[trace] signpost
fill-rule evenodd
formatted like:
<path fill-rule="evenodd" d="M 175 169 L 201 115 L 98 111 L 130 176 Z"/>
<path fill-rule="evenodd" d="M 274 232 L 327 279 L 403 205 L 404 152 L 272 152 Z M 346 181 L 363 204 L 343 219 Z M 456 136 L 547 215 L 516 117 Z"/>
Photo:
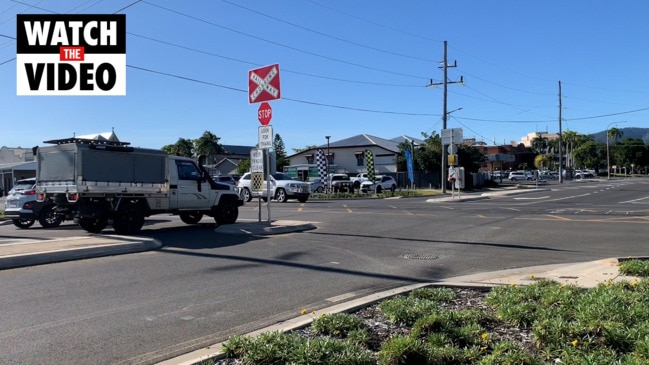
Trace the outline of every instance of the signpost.
<path fill-rule="evenodd" d="M 250 104 L 257 103 L 261 103 L 258 110 L 258 119 L 261 124 L 258 131 L 258 150 L 261 155 L 262 174 L 263 172 L 263 153 L 267 155 L 266 162 L 267 170 L 270 170 L 270 154 L 267 149 L 272 148 L 274 139 L 272 126 L 270 124 L 272 117 L 272 109 L 270 105 L 267 101 L 281 99 L 279 64 L 274 64 L 251 70 L 248 73 L 248 100 Z M 271 215 L 270 204 L 271 198 L 270 179 L 271 171 L 265 171 L 267 190 L 268 223 L 271 223 Z M 259 221 L 261 224 L 261 200 L 259 203 Z M 251 169 L 253 162 L 251 153 Z"/>

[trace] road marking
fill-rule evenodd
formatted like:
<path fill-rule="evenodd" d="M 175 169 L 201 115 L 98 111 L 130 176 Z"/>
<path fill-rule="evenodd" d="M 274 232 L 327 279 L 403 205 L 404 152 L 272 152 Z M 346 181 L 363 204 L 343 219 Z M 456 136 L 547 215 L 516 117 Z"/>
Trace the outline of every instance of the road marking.
<path fill-rule="evenodd" d="M 533 200 L 546 199 L 550 197 L 548 196 L 544 196 L 542 197 L 515 197 L 514 200 Z"/>
<path fill-rule="evenodd" d="M 642 200 L 649 199 L 649 195 L 648 197 L 646 197 L 630 200 L 621 202 L 618 204 L 635 203 Z"/>
<path fill-rule="evenodd" d="M 546 216 L 561 220 L 567 221 L 571 221 L 571 219 L 569 218 L 559 216 L 555 215 L 546 215 Z"/>

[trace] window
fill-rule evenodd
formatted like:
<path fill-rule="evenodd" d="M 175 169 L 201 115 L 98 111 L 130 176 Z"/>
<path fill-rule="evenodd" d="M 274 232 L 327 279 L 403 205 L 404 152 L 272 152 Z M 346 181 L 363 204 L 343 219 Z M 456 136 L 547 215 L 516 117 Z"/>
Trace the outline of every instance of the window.
<path fill-rule="evenodd" d="M 195 164 L 189 161 L 177 161 L 176 163 L 178 171 L 178 175 L 180 180 L 197 180 L 201 175 L 197 168 Z"/>
<path fill-rule="evenodd" d="M 307 164 L 314 164 L 314 156 L 312 153 L 311 155 L 307 155 L 305 156 L 307 161 Z"/>
<path fill-rule="evenodd" d="M 362 152 L 355 152 L 355 156 L 357 161 L 357 166 L 364 166 L 364 153 Z"/>

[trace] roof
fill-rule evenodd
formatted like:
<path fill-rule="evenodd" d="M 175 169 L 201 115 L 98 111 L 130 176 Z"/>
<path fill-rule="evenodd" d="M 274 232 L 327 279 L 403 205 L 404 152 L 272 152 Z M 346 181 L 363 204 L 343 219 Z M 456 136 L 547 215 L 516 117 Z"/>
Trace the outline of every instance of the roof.
<path fill-rule="evenodd" d="M 354 147 L 362 147 L 377 146 L 390 151 L 395 152 L 399 152 L 398 146 L 399 142 L 397 142 L 366 134 L 362 134 L 354 136 L 342 140 L 331 142 L 317 147 L 320 148 L 327 148 L 328 146 L 331 148 Z"/>
<path fill-rule="evenodd" d="M 0 172 L 5 172 L 19 170 L 32 170 L 36 171 L 37 165 L 36 161 L 31 161 L 29 162 L 18 162 L 14 163 L 0 164 Z"/>
<path fill-rule="evenodd" d="M 226 154 L 241 155 L 250 155 L 250 150 L 256 147 L 252 146 L 248 146 L 232 145 L 222 145 L 222 146 L 226 152 Z"/>

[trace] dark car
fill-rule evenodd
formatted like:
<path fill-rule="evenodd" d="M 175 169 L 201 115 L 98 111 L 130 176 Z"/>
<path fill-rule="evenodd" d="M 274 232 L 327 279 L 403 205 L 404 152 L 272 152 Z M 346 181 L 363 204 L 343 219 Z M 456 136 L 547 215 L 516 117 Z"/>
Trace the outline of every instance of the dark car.
<path fill-rule="evenodd" d="M 45 228 L 58 227 L 64 218 L 56 212 L 55 204 L 48 200 L 41 202 L 36 201 L 36 178 L 30 178 L 17 181 L 13 188 L 8 193 L 5 203 L 5 216 L 10 219 L 16 227 L 23 228 L 29 228 L 38 220 L 41 226 Z"/>

